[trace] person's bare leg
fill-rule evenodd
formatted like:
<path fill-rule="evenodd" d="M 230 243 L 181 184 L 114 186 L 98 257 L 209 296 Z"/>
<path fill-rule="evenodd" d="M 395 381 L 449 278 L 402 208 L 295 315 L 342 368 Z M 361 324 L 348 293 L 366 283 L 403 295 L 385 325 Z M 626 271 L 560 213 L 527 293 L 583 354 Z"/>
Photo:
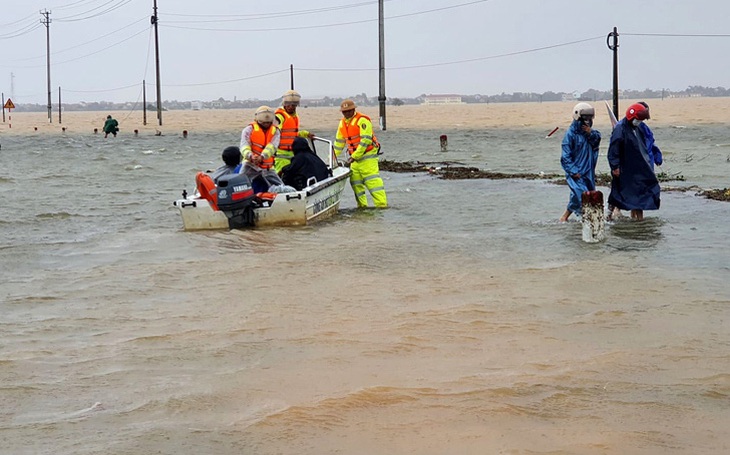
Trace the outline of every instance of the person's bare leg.
<path fill-rule="evenodd" d="M 571 214 L 572 212 L 569 210 L 565 210 L 565 211 L 562 215 L 559 220 L 561 222 L 566 222 Z"/>
<path fill-rule="evenodd" d="M 637 221 L 643 221 L 644 217 L 643 216 L 643 210 L 632 210 L 632 218 L 636 220 Z"/>

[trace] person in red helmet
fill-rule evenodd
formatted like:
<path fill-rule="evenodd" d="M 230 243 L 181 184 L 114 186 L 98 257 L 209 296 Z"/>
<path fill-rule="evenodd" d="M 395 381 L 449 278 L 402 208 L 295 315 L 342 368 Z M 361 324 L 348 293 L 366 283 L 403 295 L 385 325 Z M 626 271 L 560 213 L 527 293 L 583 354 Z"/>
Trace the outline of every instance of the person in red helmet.
<path fill-rule="evenodd" d="M 623 119 L 617 123 L 611 136 L 608 152 L 608 160 L 612 176 L 611 190 L 608 200 L 609 205 L 621 210 L 630 210 L 632 219 L 643 220 L 643 210 L 657 210 L 660 206 L 660 187 L 656 176 L 651 165 L 645 134 L 640 126 L 643 122 L 649 118 L 649 110 L 639 102 L 629 106 Z"/>

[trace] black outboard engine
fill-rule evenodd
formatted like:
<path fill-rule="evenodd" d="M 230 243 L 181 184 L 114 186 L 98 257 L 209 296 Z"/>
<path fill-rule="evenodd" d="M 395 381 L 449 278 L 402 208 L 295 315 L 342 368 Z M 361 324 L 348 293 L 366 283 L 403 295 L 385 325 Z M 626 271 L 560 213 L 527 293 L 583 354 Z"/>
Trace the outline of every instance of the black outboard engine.
<path fill-rule="evenodd" d="M 220 177 L 217 183 L 217 204 L 219 209 L 225 213 L 229 221 L 229 228 L 233 229 L 254 226 L 255 219 L 254 206 L 254 192 L 249 178 L 243 174 L 228 174 Z"/>

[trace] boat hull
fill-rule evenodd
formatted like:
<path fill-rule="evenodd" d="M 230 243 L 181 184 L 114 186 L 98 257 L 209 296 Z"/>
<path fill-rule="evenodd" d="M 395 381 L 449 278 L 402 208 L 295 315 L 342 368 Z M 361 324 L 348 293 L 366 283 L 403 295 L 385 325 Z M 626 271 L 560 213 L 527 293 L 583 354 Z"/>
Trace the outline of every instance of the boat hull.
<path fill-rule="evenodd" d="M 310 224 L 333 216 L 339 209 L 340 199 L 350 174 L 349 168 L 340 166 L 333 169 L 333 175 L 327 179 L 313 184 L 297 192 L 285 193 L 278 193 L 273 201 L 268 205 L 254 208 L 254 227 L 273 226 L 298 226 Z M 183 227 L 185 231 L 230 229 L 229 219 L 224 212 L 213 210 L 208 201 L 195 194 L 174 202 L 182 217 Z"/>

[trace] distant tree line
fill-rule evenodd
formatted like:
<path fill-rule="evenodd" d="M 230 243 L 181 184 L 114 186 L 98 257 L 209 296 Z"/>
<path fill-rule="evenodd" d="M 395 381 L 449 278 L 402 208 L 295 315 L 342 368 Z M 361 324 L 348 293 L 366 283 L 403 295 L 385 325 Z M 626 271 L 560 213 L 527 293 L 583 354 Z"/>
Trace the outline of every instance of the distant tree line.
<path fill-rule="evenodd" d="M 582 93 L 572 93 L 548 91 L 543 93 L 527 92 L 502 93 L 495 95 L 461 95 L 462 101 L 469 104 L 515 102 L 549 102 L 569 100 L 593 101 L 613 99 L 612 90 L 602 90 L 590 89 Z M 667 89 L 621 90 L 620 99 L 652 99 L 672 97 L 730 97 L 730 89 L 719 87 L 690 86 L 682 91 L 671 91 Z M 227 100 L 221 97 L 215 100 L 205 101 L 162 101 L 163 110 L 220 109 L 253 109 L 261 105 L 278 106 L 281 98 L 270 100 L 249 99 L 245 100 Z M 121 103 L 100 101 L 96 102 L 62 103 L 63 111 L 119 111 L 142 110 L 140 103 L 127 102 Z M 339 106 L 343 98 L 337 97 L 326 97 L 318 99 L 302 99 L 301 107 Z M 422 104 L 427 96 L 423 94 L 414 98 L 395 97 L 389 98 L 388 103 L 393 106 Z M 44 104 L 32 104 L 15 102 L 15 112 L 46 112 L 48 107 Z M 350 96 L 360 106 L 378 106 L 378 97 L 369 97 L 364 93 Z M 147 111 L 156 112 L 156 105 L 147 104 Z"/>

